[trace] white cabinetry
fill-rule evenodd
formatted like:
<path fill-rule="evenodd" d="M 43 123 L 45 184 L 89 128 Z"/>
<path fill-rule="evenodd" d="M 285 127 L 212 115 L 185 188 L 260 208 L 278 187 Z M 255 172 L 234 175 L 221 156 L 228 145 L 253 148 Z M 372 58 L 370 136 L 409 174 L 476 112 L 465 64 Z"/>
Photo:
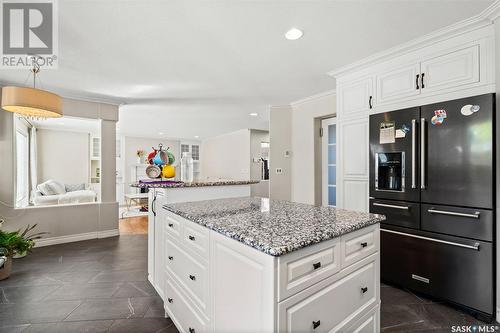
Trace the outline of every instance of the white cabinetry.
<path fill-rule="evenodd" d="M 448 29 L 426 36 L 419 42 L 414 42 L 395 48 L 332 73 L 337 81 L 337 165 L 337 207 L 349 209 L 367 211 L 369 190 L 368 186 L 369 170 L 368 142 L 369 114 L 385 112 L 477 95 L 495 92 L 494 64 L 495 60 L 494 47 L 494 30 L 491 24 L 484 23 L 478 26 Z"/>
<path fill-rule="evenodd" d="M 379 226 L 375 225 L 278 257 L 273 257 L 228 237 L 196 224 L 163 209 L 165 229 L 164 244 L 154 244 L 164 251 L 166 260 L 164 266 L 165 292 L 163 296 L 166 311 L 180 331 L 192 333 L 205 332 L 348 332 L 350 328 L 359 332 L 378 332 L 378 321 L 380 297 L 379 260 Z"/>

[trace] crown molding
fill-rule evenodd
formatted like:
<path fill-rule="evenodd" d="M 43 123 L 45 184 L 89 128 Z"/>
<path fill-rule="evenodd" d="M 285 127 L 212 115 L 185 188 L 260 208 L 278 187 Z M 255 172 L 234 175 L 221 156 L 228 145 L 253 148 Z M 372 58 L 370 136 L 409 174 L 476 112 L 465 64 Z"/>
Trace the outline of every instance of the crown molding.
<path fill-rule="evenodd" d="M 500 0 L 496 1 L 480 13 L 467 19 L 461 21 L 435 31 L 426 35 L 388 49 L 342 67 L 328 72 L 327 75 L 334 77 L 338 77 L 354 70 L 362 69 L 387 58 L 409 52 L 423 45 L 438 42 L 453 36 L 485 27 L 493 24 L 493 19 L 500 17 Z"/>
<path fill-rule="evenodd" d="M 312 101 L 313 100 L 325 97 L 327 96 L 336 95 L 336 91 L 337 90 L 333 89 L 324 92 L 312 95 L 296 101 L 290 103 L 291 106 L 296 106 L 296 105 Z"/>

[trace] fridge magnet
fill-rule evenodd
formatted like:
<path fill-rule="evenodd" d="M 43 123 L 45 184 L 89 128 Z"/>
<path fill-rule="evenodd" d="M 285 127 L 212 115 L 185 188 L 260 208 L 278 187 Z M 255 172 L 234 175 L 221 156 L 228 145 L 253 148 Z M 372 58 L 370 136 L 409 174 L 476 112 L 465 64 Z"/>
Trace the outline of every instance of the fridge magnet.
<path fill-rule="evenodd" d="M 379 137 L 380 144 L 384 144 L 393 143 L 395 142 L 395 123 L 393 122 L 384 122 L 380 123 L 380 139 Z"/>
<path fill-rule="evenodd" d="M 397 129 L 395 133 L 395 138 L 405 138 L 406 134 L 402 129 Z"/>
<path fill-rule="evenodd" d="M 410 128 L 407 124 L 403 124 L 403 125 L 401 129 L 406 135 L 409 131 L 410 133 Z"/>
<path fill-rule="evenodd" d="M 435 114 L 431 119 L 432 126 L 433 125 L 439 125 L 443 124 L 444 120 L 447 118 L 447 114 L 446 110 L 442 109 L 438 110 L 435 110 L 434 113 Z"/>
<path fill-rule="evenodd" d="M 480 107 L 479 105 L 464 105 L 461 109 L 461 114 L 465 116 L 469 116 L 479 111 Z"/>

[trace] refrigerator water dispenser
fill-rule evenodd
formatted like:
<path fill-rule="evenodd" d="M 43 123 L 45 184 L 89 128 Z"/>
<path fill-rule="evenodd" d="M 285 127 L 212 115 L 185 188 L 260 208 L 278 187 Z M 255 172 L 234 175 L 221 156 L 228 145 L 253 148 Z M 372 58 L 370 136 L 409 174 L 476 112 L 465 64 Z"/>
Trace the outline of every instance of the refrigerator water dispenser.
<path fill-rule="evenodd" d="M 385 153 L 375 153 L 375 189 L 378 191 L 393 191 L 404 192 L 405 184 L 404 185 L 405 173 L 405 152 L 389 152 Z"/>

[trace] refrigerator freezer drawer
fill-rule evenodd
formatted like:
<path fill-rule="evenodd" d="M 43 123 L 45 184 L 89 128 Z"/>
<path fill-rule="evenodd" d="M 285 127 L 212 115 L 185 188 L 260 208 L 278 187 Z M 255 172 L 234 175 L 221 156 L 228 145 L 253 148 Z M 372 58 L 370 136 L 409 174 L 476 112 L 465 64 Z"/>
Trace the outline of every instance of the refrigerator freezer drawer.
<path fill-rule="evenodd" d="M 381 229 L 381 276 L 382 280 L 443 300 L 459 304 L 489 316 L 493 313 L 493 256 L 491 243 L 467 240 L 454 237 L 437 237 L 429 233 L 416 235 Z"/>
<path fill-rule="evenodd" d="M 421 209 L 422 223 L 421 221 L 422 230 L 430 231 L 462 237 L 477 239 L 485 241 L 492 241 L 493 237 L 493 212 L 490 210 L 467 208 L 448 206 L 421 204 Z"/>
<path fill-rule="evenodd" d="M 391 201 L 387 200 L 371 199 L 370 202 L 370 212 L 385 215 L 387 219 L 382 223 L 398 226 L 416 229 L 419 229 L 420 225 L 420 204 L 401 201 Z"/>

